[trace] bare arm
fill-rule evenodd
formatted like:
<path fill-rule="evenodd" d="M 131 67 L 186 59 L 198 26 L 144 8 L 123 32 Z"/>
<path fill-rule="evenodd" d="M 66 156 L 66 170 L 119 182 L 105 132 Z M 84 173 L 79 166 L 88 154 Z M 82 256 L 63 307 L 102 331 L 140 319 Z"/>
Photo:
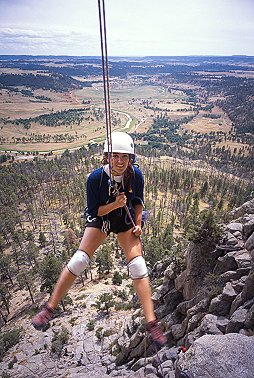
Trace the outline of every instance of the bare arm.
<path fill-rule="evenodd" d="M 133 232 L 135 236 L 139 237 L 141 235 L 142 231 L 141 227 L 142 219 L 142 214 L 143 206 L 141 204 L 137 204 L 136 206 L 135 204 L 135 227 L 133 227 Z"/>
<path fill-rule="evenodd" d="M 142 216 L 143 206 L 141 204 L 137 204 L 136 206 L 135 204 L 135 222 L 136 226 L 140 226 L 141 227 L 142 220 Z"/>

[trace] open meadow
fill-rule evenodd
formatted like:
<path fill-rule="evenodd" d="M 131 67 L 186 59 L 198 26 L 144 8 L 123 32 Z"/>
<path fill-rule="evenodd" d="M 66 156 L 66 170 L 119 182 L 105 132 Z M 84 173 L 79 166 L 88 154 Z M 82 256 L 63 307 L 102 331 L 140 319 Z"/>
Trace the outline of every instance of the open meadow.
<path fill-rule="evenodd" d="M 249 64 L 239 68 L 233 62 L 231 69 L 225 70 L 225 63 L 221 64 L 221 70 L 210 71 L 210 64 L 200 61 L 200 67 L 190 62 L 183 66 L 178 62 L 172 64 L 162 63 L 154 66 L 141 60 L 133 66 L 131 61 L 122 65 L 119 61 L 111 61 L 110 88 L 111 122 L 113 130 L 123 130 L 134 134 L 138 145 L 163 150 L 163 154 L 172 154 L 178 144 L 181 156 L 202 158 L 200 151 L 206 156 L 204 145 L 216 152 L 239 154 L 244 150 L 245 158 L 249 155 L 252 143 L 242 132 L 239 138 L 235 133 L 235 125 L 233 113 L 237 106 L 233 103 L 228 110 L 227 92 L 232 84 L 235 89 L 235 81 L 251 80 L 254 73 L 254 68 Z M 45 154 L 49 152 L 58 153 L 67 149 L 74 149 L 96 143 L 101 143 L 105 137 L 106 131 L 102 77 L 100 71 L 100 62 L 86 62 L 84 65 L 74 59 L 67 62 L 48 58 L 42 62 L 30 61 L 26 64 L 18 61 L 10 67 L 4 61 L 0 65 L 0 79 L 2 83 L 0 90 L 0 149 L 10 154 Z M 82 68 L 86 69 L 87 74 L 83 73 Z M 136 73 L 131 73 L 134 66 Z M 140 74 L 137 67 L 142 67 Z M 164 72 L 168 66 L 168 73 Z M 230 94 L 230 101 L 234 98 Z M 239 110 L 236 115 L 239 119 Z M 205 70 L 207 64 L 209 69 Z"/>
<path fill-rule="evenodd" d="M 103 92 L 102 84 L 98 83 L 92 86 L 63 93 L 57 93 L 40 89 L 33 92 L 35 96 L 44 96 L 51 99 L 50 101 L 36 101 L 20 92 L 12 93 L 5 89 L 0 91 L 0 118 L 5 121 L 1 125 L 1 135 L 2 141 L 0 149 L 5 150 L 30 151 L 48 151 L 75 148 L 103 138 L 105 134 L 105 126 Z M 185 94 L 179 90 L 168 92 L 162 87 L 137 84 L 136 83 L 114 79 L 110 94 L 113 123 L 113 129 L 124 129 L 131 118 L 126 131 L 146 132 L 150 128 L 153 118 L 163 114 L 173 120 L 180 119 L 184 116 L 194 116 L 193 106 L 184 104 L 187 98 Z M 84 118 L 81 122 L 69 124 L 67 122 L 57 126 L 44 125 L 33 119 L 39 116 L 70 110 L 83 109 L 87 108 L 82 113 Z M 198 132 L 205 132 L 221 130 L 226 132 L 231 130 L 226 116 L 222 115 L 220 121 L 210 120 L 197 116 L 183 128 L 187 130 L 194 130 Z M 16 120 L 32 118 L 31 125 L 28 130 L 21 124 L 17 125 Z M 100 115 L 96 114 L 96 110 L 101 110 Z M 21 86 L 20 91 L 28 89 Z M 38 140 L 44 136 L 46 141 Z M 224 124 L 219 127 L 219 122 Z"/>

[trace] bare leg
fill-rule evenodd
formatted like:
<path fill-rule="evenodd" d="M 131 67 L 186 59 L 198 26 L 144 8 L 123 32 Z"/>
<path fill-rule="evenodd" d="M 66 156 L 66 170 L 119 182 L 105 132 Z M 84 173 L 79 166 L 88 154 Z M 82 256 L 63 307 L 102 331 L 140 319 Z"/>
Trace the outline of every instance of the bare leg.
<path fill-rule="evenodd" d="M 47 304 L 49 308 L 54 309 L 56 308 L 59 303 L 63 298 L 77 277 L 73 274 L 65 267 L 62 272 L 54 288 L 53 292 L 50 297 Z"/>
<path fill-rule="evenodd" d="M 48 301 L 48 305 L 51 309 L 55 309 L 75 280 L 76 276 L 70 272 L 67 268 L 64 268 L 58 280 L 51 296 Z M 97 228 L 87 227 L 85 231 L 80 244 L 79 249 L 86 252 L 91 259 L 96 249 L 102 244 L 102 242 L 106 239 L 107 235 Z"/>
<path fill-rule="evenodd" d="M 133 284 L 143 309 L 145 318 L 147 323 L 156 319 L 155 315 L 154 310 L 153 302 L 151 296 L 151 290 L 149 278 L 145 278 L 133 280 Z M 134 235 L 132 229 L 118 234 L 118 240 L 125 254 L 127 261 L 128 262 L 137 256 L 142 255 L 142 248 L 140 239 Z"/>
<path fill-rule="evenodd" d="M 156 319 L 154 311 L 154 307 L 153 302 L 151 298 L 152 294 L 151 295 L 151 290 L 149 278 L 147 278 L 149 277 L 145 278 L 133 280 L 133 285 L 140 301 L 143 309 L 145 318 L 147 323 Z"/>

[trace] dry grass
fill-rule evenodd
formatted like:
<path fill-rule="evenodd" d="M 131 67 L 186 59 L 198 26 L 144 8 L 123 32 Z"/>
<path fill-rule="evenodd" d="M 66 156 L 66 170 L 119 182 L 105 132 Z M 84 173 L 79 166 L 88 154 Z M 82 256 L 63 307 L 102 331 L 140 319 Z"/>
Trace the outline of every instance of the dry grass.
<path fill-rule="evenodd" d="M 219 132 L 229 133 L 231 131 L 232 127 L 232 123 L 228 116 L 218 107 L 214 107 L 212 110 L 211 114 L 216 114 L 222 116 L 219 118 L 215 119 L 204 117 L 205 114 L 209 114 L 211 113 L 205 111 L 201 111 L 197 117 L 196 117 L 190 122 L 182 127 L 182 129 L 187 130 L 191 130 L 198 133 L 202 133 Z"/>
<path fill-rule="evenodd" d="M 171 120 L 176 120 L 193 115 L 192 105 L 187 105 L 181 102 L 186 101 L 186 95 L 181 90 L 173 90 L 169 91 L 163 87 L 147 85 L 143 86 L 140 79 L 132 78 L 127 80 L 116 78 L 111 78 L 111 89 L 110 93 L 111 109 L 121 122 L 116 128 L 119 129 L 123 128 L 128 120 L 128 115 L 132 120 L 130 127 L 127 131 L 136 131 L 140 133 L 146 133 L 150 128 L 154 118 L 164 112 Z M 105 120 L 98 121 L 83 121 L 80 125 L 49 127 L 33 123 L 28 131 L 22 126 L 16 126 L 11 124 L 1 125 L 1 136 L 9 139 L 5 145 L 0 146 L 1 150 L 46 151 L 73 148 L 87 144 L 92 140 L 102 140 L 105 135 Z M 30 102 L 35 99 L 20 94 L 10 93 L 6 90 L 0 90 L 0 117 L 14 120 L 18 118 L 28 118 L 59 111 L 87 107 L 81 102 L 89 100 L 91 110 L 86 113 L 92 117 L 93 108 L 104 109 L 103 88 L 100 77 L 96 77 L 97 83 L 92 86 L 65 93 L 56 93 L 52 91 L 37 90 L 33 92 L 35 96 L 44 96 L 52 98 L 52 102 Z M 200 111 L 199 115 L 190 122 L 182 127 L 182 130 L 194 130 L 195 132 L 208 133 L 212 131 L 222 131 L 228 133 L 231 129 L 231 123 L 229 119 L 219 108 L 215 107 L 212 111 L 213 114 L 221 114 L 221 119 L 204 118 L 205 111 Z M 32 134 L 42 135 L 44 134 L 53 136 L 59 134 L 67 134 L 75 136 L 75 141 L 70 143 L 64 142 L 54 143 L 51 138 L 51 143 L 29 144 L 22 143 L 16 144 L 12 143 L 12 137 L 28 137 Z M 157 107 L 161 110 L 145 109 L 147 99 L 151 108 Z M 94 80 L 94 77 L 86 80 Z M 182 86 L 187 89 L 186 84 Z"/>
<path fill-rule="evenodd" d="M 249 152 L 248 154 L 247 148 L 250 146 L 247 144 L 240 143 L 233 141 L 227 141 L 229 140 L 221 142 L 220 142 L 215 145 L 214 148 L 218 147 L 222 148 L 223 146 L 227 149 L 230 149 L 231 153 L 235 152 L 234 150 L 236 149 L 236 153 L 238 153 L 240 149 L 244 150 L 244 156 L 248 156 Z"/>

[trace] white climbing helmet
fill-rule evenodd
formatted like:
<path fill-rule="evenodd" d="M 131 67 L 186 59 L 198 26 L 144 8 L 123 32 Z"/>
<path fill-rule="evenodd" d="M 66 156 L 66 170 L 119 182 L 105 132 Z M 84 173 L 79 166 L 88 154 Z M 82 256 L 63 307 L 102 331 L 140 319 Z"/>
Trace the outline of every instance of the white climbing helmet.
<path fill-rule="evenodd" d="M 124 132 L 120 132 L 116 131 L 111 133 L 111 137 L 112 141 L 112 152 L 126 153 L 135 155 L 134 154 L 134 144 L 133 140 L 130 135 Z M 104 153 L 108 153 L 108 141 L 106 138 L 104 145 Z"/>

